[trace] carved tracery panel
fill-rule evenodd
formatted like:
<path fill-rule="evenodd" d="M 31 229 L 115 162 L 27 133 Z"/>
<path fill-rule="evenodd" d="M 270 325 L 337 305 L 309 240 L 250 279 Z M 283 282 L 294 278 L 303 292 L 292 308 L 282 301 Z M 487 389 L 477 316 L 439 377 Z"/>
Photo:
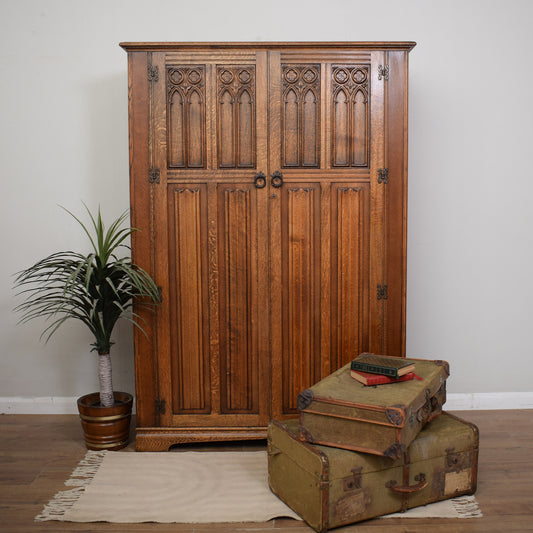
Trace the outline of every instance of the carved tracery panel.
<path fill-rule="evenodd" d="M 256 153 L 255 130 L 255 65 L 242 66 L 218 65 L 217 70 L 217 84 L 218 110 L 217 114 L 218 168 L 253 168 L 255 164 Z"/>
<path fill-rule="evenodd" d="M 206 164 L 205 149 L 205 131 L 206 127 L 205 108 L 205 65 L 191 65 L 189 66 L 173 66 L 167 68 L 167 119 L 168 125 L 167 130 L 168 164 L 169 168 L 205 168 Z"/>
<path fill-rule="evenodd" d="M 283 100 L 282 107 L 282 167 L 318 167 L 320 163 L 320 65 L 314 64 L 282 64 L 282 73 Z"/>
<path fill-rule="evenodd" d="M 367 65 L 332 65 L 332 98 L 331 102 L 332 110 L 332 167 L 367 167 L 369 163 L 370 130 L 369 132 L 370 104 L 369 69 Z"/>

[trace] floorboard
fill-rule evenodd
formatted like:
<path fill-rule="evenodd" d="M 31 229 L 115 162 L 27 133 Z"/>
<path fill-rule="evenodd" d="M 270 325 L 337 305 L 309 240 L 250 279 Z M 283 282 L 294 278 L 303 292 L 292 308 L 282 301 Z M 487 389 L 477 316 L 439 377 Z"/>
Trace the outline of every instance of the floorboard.
<path fill-rule="evenodd" d="M 209 533 L 252 532 L 293 533 L 313 531 L 304 523 L 288 519 L 279 519 L 264 523 L 228 524 L 131 524 L 42 522 L 35 522 L 34 518 L 55 493 L 65 489 L 64 482 L 78 462 L 86 453 L 78 417 L 70 415 L 0 415 L 0 531 L 13 533 L 40 532 L 138 532 Z M 478 425 L 480 432 L 480 445 L 477 499 L 484 517 L 471 519 L 376 519 L 337 529 L 337 533 L 424 533 L 430 530 L 434 533 L 507 532 L 533 531 L 533 410 L 500 410 L 496 411 L 463 411 L 454 413 Z M 218 445 L 223 449 L 263 449 L 265 444 L 261 442 L 224 444 Z M 134 451 L 132 442 L 126 451 Z"/>

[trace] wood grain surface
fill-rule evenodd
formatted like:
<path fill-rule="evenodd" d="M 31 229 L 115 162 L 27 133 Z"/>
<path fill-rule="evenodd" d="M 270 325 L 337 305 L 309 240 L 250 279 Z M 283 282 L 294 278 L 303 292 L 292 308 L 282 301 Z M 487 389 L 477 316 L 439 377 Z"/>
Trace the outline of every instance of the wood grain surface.
<path fill-rule="evenodd" d="M 135 532 L 224 533 L 234 532 L 245 533 L 268 531 L 292 533 L 313 531 L 304 523 L 277 519 L 266 523 L 224 524 L 142 524 L 122 525 L 106 523 L 79 524 L 56 522 L 34 522 L 34 518 L 57 491 L 65 489 L 64 482 L 86 452 L 78 416 L 68 415 L 2 415 L 0 419 L 0 530 L 7 533 L 96 531 L 117 532 L 131 531 Z M 435 533 L 495 532 L 499 533 L 533 531 L 533 410 L 502 410 L 498 411 L 459 411 L 454 413 L 479 426 L 480 434 L 479 475 L 476 496 L 484 517 L 472 519 L 376 519 L 334 530 L 340 533 L 424 533 L 428 531 Z M 197 450 L 249 450 L 266 449 L 265 441 L 249 442 L 226 444 L 219 443 L 183 445 L 178 449 Z M 133 443 L 121 453 L 133 451 Z"/>

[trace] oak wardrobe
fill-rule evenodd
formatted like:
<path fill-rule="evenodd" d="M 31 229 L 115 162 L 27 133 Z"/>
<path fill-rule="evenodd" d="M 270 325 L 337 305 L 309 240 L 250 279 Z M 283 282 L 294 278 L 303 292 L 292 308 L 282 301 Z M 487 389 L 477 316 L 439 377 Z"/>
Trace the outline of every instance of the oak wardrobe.
<path fill-rule="evenodd" d="M 262 43 L 121 43 L 128 54 L 131 211 L 135 232 L 132 244 L 133 260 L 150 272 L 161 289 L 162 303 L 155 313 L 144 313 L 145 333 L 135 331 L 135 359 L 138 450 L 167 450 L 173 443 L 264 438 L 268 421 L 296 415 L 296 395 L 364 351 L 405 356 L 408 54 L 415 42 Z"/>

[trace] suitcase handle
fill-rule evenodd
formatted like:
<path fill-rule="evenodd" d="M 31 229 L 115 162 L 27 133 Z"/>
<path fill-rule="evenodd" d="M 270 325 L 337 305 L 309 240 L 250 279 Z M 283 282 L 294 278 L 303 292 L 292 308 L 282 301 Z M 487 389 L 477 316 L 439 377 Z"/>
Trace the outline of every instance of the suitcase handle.
<path fill-rule="evenodd" d="M 396 492 L 404 494 L 408 494 L 412 493 L 417 492 L 425 488 L 428 484 L 425 477 L 425 473 L 421 473 L 415 476 L 415 480 L 420 482 L 418 484 L 410 486 L 408 485 L 402 486 L 398 486 L 396 481 L 392 480 L 386 483 L 386 487 Z"/>

